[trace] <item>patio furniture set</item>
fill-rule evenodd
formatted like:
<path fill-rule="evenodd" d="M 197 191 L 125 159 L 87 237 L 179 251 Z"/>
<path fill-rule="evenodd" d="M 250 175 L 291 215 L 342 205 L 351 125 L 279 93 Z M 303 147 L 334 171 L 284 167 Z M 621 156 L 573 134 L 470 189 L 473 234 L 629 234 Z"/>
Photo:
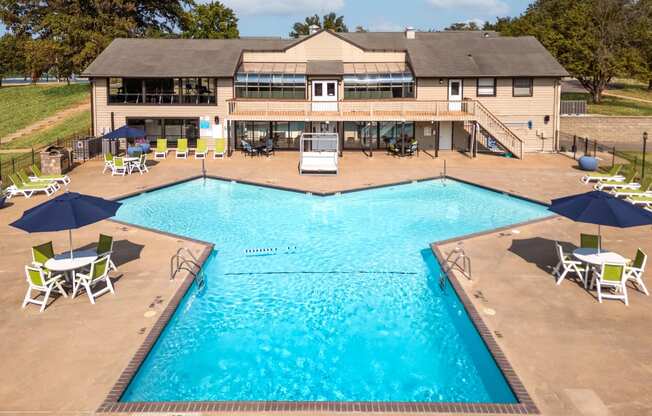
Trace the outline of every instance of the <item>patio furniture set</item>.
<path fill-rule="evenodd" d="M 575 249 L 571 254 L 566 253 L 560 243 L 555 242 L 555 248 L 558 259 L 558 263 L 553 270 L 553 274 L 557 279 L 555 284 L 559 285 L 570 274 L 579 279 L 585 289 L 590 290 L 596 289 L 596 294 L 600 303 L 605 299 L 619 299 L 629 306 L 628 289 L 627 282 L 632 281 L 639 290 L 649 296 L 649 292 L 643 280 L 643 276 L 647 261 L 647 255 L 639 248 L 633 261 L 629 260 L 617 253 L 602 249 L 600 235 L 580 234 L 580 248 Z"/>
<path fill-rule="evenodd" d="M 67 175 L 44 175 L 41 171 L 38 166 L 34 164 L 30 168 L 32 175 L 28 174 L 22 169 L 8 176 L 12 184 L 6 190 L 6 198 L 10 199 L 15 196 L 20 195 L 29 198 L 35 194 L 40 192 L 44 193 L 49 197 L 61 189 L 61 185 L 67 186 L 71 180 Z"/>
<path fill-rule="evenodd" d="M 95 305 L 95 299 L 105 293 L 115 293 L 109 276 L 109 272 L 117 269 L 111 258 L 113 247 L 113 237 L 100 234 L 97 248 L 93 250 L 79 250 L 55 255 L 52 242 L 48 242 L 37 246 L 32 247 L 32 264 L 25 266 L 25 271 L 28 288 L 22 304 L 23 309 L 30 303 L 40 305 L 40 313 L 45 309 L 50 296 L 53 291 L 59 292 L 63 297 L 67 298 L 69 292 L 65 289 L 71 290 L 71 299 L 75 297 L 81 290 L 85 291 L 91 303 Z M 96 290 L 97 284 L 102 282 L 106 283 L 103 288 Z M 38 298 L 43 293 L 42 299 Z"/>
<path fill-rule="evenodd" d="M 175 151 L 175 159 L 187 159 L 190 152 L 193 152 L 195 159 L 206 159 L 209 151 L 207 139 L 197 139 L 196 148 L 188 148 L 188 140 L 185 138 L 181 138 L 177 140 L 177 148 L 168 148 L 167 139 L 157 139 L 157 145 L 154 151 L 154 158 L 158 160 L 161 159 L 166 159 L 169 151 Z M 226 143 L 225 139 L 216 139 L 213 151 L 213 159 L 224 158 L 226 151 Z"/>
<path fill-rule="evenodd" d="M 144 153 L 139 156 L 128 156 L 122 157 L 114 156 L 110 153 L 104 154 L 104 168 L 102 173 L 104 174 L 107 170 L 110 171 L 112 176 L 124 176 L 127 174 L 132 174 L 135 170 L 142 174 L 150 171 L 147 166 L 147 155 Z"/>

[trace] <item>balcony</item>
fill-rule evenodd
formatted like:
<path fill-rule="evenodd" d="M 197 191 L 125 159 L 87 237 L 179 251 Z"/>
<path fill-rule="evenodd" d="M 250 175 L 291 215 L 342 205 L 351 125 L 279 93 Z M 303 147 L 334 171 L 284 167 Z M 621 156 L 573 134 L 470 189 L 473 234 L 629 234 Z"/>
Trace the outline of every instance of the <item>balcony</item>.
<path fill-rule="evenodd" d="M 445 121 L 465 121 L 474 119 L 475 101 L 433 101 L 399 100 L 376 101 L 368 100 L 349 100 L 329 102 L 327 106 L 319 105 L 326 103 L 303 100 L 278 100 L 234 99 L 229 101 L 229 119 L 234 120 L 267 121 L 358 121 L 430 121 L 434 120 Z"/>

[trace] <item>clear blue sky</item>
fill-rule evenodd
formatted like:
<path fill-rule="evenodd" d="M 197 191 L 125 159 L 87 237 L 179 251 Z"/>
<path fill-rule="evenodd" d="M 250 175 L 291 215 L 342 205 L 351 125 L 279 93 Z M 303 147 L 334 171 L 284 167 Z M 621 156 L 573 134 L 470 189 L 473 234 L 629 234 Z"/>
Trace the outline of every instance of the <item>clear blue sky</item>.
<path fill-rule="evenodd" d="M 512 0 L 222 0 L 223 3 L 235 10 L 239 18 L 239 25 L 242 36 L 287 36 L 294 22 L 302 20 L 307 16 L 317 13 L 322 15 L 329 11 L 334 11 L 340 15 L 344 15 L 347 26 L 352 30 L 359 24 L 372 31 L 398 31 L 409 25 L 421 30 L 434 29 L 441 29 L 454 22 L 475 20 L 476 21 L 494 20 L 498 16 L 514 16 L 523 12 L 528 5 L 528 1 Z M 0 33 L 5 32 L 0 24 Z"/>

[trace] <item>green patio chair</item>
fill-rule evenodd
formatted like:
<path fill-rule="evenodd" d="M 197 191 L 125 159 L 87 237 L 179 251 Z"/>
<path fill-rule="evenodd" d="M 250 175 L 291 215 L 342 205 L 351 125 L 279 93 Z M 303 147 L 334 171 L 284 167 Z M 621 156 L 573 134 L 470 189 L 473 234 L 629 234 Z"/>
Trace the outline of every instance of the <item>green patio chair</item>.
<path fill-rule="evenodd" d="M 592 181 L 622 181 L 625 177 L 619 174 L 624 166 L 620 164 L 616 164 L 606 173 L 592 172 L 582 177 L 581 180 L 583 183 L 587 184 Z"/>
<path fill-rule="evenodd" d="M 599 250 L 601 247 L 601 237 L 597 235 L 585 234 L 581 234 L 580 237 L 580 247 L 583 248 L 587 248 Z"/>
<path fill-rule="evenodd" d="M 30 185 L 36 184 L 39 185 L 49 185 L 58 190 L 60 187 L 57 183 L 51 180 L 46 181 L 32 180 L 23 169 L 21 169 L 16 173 L 23 184 Z"/>
<path fill-rule="evenodd" d="M 177 142 L 177 147 L 175 152 L 175 156 L 178 160 L 180 158 L 182 159 L 186 159 L 188 154 L 188 140 L 185 138 L 179 138 Z"/>
<path fill-rule="evenodd" d="M 195 159 L 205 159 L 208 152 L 207 142 L 206 139 L 197 139 L 196 147 L 194 153 Z"/>
<path fill-rule="evenodd" d="M 28 285 L 28 288 L 22 304 L 22 308 L 26 308 L 27 304 L 32 303 L 40 306 L 40 312 L 43 312 L 46 306 L 52 290 L 57 290 L 66 298 L 67 294 L 62 285 L 64 278 L 61 274 L 53 276 L 47 269 L 25 266 L 26 277 Z M 39 293 L 43 293 L 44 295 L 42 300 L 38 300 Z M 32 291 L 37 291 L 36 297 L 32 297 Z"/>
<path fill-rule="evenodd" d="M 112 172 L 112 176 L 119 175 L 123 176 L 127 173 L 128 167 L 125 163 L 123 158 L 121 157 L 115 157 L 113 160 Z"/>
<path fill-rule="evenodd" d="M 35 163 L 29 167 L 34 175 L 29 178 L 33 180 L 44 181 L 51 181 L 60 182 L 66 185 L 70 183 L 70 178 L 66 175 L 44 175 L 40 169 Z"/>
<path fill-rule="evenodd" d="M 645 194 L 647 195 L 632 195 L 627 197 L 626 200 L 631 203 L 635 205 L 643 205 L 643 206 L 648 208 L 652 208 L 652 195 L 647 196 L 649 195 Z"/>
<path fill-rule="evenodd" d="M 650 175 L 641 182 L 641 187 L 637 189 L 614 189 L 609 192 L 618 197 L 637 196 L 648 196 L 652 197 L 652 175 Z"/>
<path fill-rule="evenodd" d="M 82 287 L 84 288 L 92 304 L 95 304 L 95 299 L 106 292 L 115 293 L 110 279 L 108 274 L 110 268 L 109 263 L 110 259 L 110 255 L 105 255 L 91 264 L 90 269 L 88 273 L 77 273 L 73 289 L 72 297 L 74 298 L 78 290 Z M 98 291 L 94 292 L 93 291 L 94 286 L 101 281 L 105 281 L 105 287 Z"/>
<path fill-rule="evenodd" d="M 639 189 L 641 185 L 635 181 L 636 175 L 637 177 L 637 172 L 635 168 L 630 168 L 626 174 L 623 180 L 614 180 L 598 181 L 594 188 L 600 191 L 606 191 L 618 189 L 621 190 L 628 189 Z"/>
<path fill-rule="evenodd" d="M 32 263 L 34 266 L 43 267 L 46 262 L 50 259 L 55 257 L 52 240 L 49 242 L 45 243 L 32 247 Z"/>
<path fill-rule="evenodd" d="M 625 272 L 626 274 L 627 280 L 632 280 L 640 290 L 641 290 L 648 296 L 650 296 L 649 292 L 645 285 L 643 281 L 643 275 L 645 271 L 647 261 L 647 257 L 646 253 L 639 248 L 637 251 L 634 261 L 627 265 Z"/>
<path fill-rule="evenodd" d="M 167 147 L 167 139 L 164 139 L 161 138 L 157 139 L 157 145 L 154 154 L 154 158 L 157 159 L 161 159 L 159 158 L 165 159 L 167 155 L 168 150 Z"/>
<path fill-rule="evenodd" d="M 97 246 L 96 251 L 98 257 L 102 257 L 106 255 L 112 255 L 113 251 L 113 237 L 104 234 L 100 234 L 99 237 Z M 109 256 L 109 267 L 117 272 L 117 268 Z"/>
<path fill-rule="evenodd" d="M 600 271 L 596 272 L 592 283 L 591 288 L 597 285 L 597 293 L 599 302 L 602 303 L 602 299 L 616 299 L 623 300 L 626 306 L 628 303 L 627 286 L 626 284 L 627 278 L 625 274 L 625 264 L 605 263 L 602 266 Z M 603 292 L 603 289 L 608 289 L 607 292 Z"/>
<path fill-rule="evenodd" d="M 226 140 L 223 138 L 219 138 L 215 140 L 215 147 L 213 155 L 214 160 L 215 159 L 220 158 L 224 158 L 226 151 Z"/>

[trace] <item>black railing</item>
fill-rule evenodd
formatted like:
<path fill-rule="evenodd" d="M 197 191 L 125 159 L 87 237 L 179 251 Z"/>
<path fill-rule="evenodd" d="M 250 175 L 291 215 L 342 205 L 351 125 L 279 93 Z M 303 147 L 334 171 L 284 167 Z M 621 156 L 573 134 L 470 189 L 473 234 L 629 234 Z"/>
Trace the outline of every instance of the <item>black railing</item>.
<path fill-rule="evenodd" d="M 559 151 L 567 154 L 571 156 L 576 160 L 583 156 L 600 157 L 604 160 L 608 161 L 610 168 L 616 164 L 633 165 L 637 170 L 642 178 L 643 177 L 652 173 L 652 161 L 649 156 L 646 161 L 645 152 L 647 150 L 643 139 L 640 143 L 631 142 L 629 143 L 607 143 L 581 136 L 560 133 L 559 147 Z"/>

